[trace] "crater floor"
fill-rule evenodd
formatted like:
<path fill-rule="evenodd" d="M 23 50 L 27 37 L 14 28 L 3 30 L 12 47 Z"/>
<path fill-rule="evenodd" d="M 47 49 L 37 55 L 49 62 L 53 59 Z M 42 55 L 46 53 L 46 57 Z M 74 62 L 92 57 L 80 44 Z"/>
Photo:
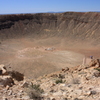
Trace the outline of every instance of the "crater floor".
<path fill-rule="evenodd" d="M 68 49 L 60 48 L 59 46 L 53 45 L 47 45 L 49 46 L 42 44 L 44 45 L 39 44 L 41 43 L 45 40 L 35 40 L 24 38 L 21 39 L 10 39 L 2 42 L 1 46 L 0 47 L 0 62 L 1 64 L 5 64 L 8 68 L 10 70 L 16 70 L 24 74 L 26 77 L 31 78 L 36 78 L 42 75 L 46 74 L 60 70 L 60 69 L 68 66 L 69 67 L 77 66 L 78 65 L 82 63 L 82 60 L 84 56 L 85 55 Z"/>

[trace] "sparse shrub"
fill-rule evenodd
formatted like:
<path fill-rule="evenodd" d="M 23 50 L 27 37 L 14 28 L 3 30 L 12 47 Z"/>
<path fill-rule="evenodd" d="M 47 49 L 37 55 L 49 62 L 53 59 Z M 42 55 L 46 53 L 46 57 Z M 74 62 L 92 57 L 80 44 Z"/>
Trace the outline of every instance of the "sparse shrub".
<path fill-rule="evenodd" d="M 30 98 L 30 99 L 35 100 L 41 100 L 41 94 L 34 89 L 27 89 L 27 91 L 26 91 L 28 95 Z"/>
<path fill-rule="evenodd" d="M 27 94 L 29 95 L 30 99 L 37 100 L 41 100 L 42 96 L 41 98 L 41 93 L 43 93 L 45 91 L 39 87 L 41 86 L 36 84 L 31 84 L 26 90 Z"/>
<path fill-rule="evenodd" d="M 58 79 L 58 81 L 57 79 L 55 83 L 58 84 L 59 83 L 63 83 L 63 80 L 62 79 Z"/>
<path fill-rule="evenodd" d="M 30 87 L 41 93 L 45 92 L 44 91 L 44 90 L 40 88 L 40 85 L 38 85 L 34 84 L 33 86 L 33 83 Z"/>
<path fill-rule="evenodd" d="M 61 74 L 60 73 L 58 77 L 62 79 L 66 77 L 65 76 Z"/>
<path fill-rule="evenodd" d="M 100 73 L 100 68 L 95 68 L 96 71 L 97 69 Z"/>

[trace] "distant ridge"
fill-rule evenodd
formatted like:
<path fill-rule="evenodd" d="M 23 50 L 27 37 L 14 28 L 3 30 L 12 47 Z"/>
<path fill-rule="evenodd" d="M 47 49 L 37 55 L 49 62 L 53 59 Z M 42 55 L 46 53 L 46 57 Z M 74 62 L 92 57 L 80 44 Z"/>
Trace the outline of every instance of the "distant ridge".
<path fill-rule="evenodd" d="M 35 37 L 35 36 L 40 38 L 41 37 L 62 37 L 74 40 L 84 41 L 86 40 L 90 41 L 91 40 L 94 44 L 99 44 L 100 42 L 100 13 L 98 12 L 62 12 L 49 12 L 47 13 L 26 14 L 20 14 L 4 15 L 0 15 L 0 38 L 5 38 L 3 39 L 10 38 L 27 36 L 31 37 Z"/>
<path fill-rule="evenodd" d="M 67 11 L 63 11 L 55 12 L 51 11 L 46 13 L 63 13 Z"/>

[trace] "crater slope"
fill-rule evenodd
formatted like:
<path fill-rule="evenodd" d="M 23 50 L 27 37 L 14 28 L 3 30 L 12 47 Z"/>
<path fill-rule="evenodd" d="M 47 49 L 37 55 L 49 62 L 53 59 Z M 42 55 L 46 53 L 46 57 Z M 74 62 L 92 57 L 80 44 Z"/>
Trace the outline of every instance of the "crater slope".
<path fill-rule="evenodd" d="M 100 43 L 99 45 L 100 39 L 100 33 L 99 35 L 100 29 L 100 13 L 94 12 L 67 12 L 65 13 L 61 13 L 53 14 L 49 13 L 31 14 L 27 14 L 7 15 L 0 15 L 0 63 L 6 64 L 9 69 L 10 65 L 12 69 L 17 70 L 23 73 L 28 77 L 32 78 L 33 77 L 35 78 L 41 75 L 47 74 L 61 69 L 62 68 L 69 66 L 69 67 L 76 66 L 81 64 L 84 56 L 88 56 L 92 55 L 95 57 L 99 57 L 100 50 Z"/>

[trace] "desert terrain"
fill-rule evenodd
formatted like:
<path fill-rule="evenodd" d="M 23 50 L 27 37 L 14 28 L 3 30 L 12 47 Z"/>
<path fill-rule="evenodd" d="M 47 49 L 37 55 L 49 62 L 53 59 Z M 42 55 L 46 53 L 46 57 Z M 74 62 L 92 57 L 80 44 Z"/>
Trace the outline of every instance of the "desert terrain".
<path fill-rule="evenodd" d="M 83 13 L 79 12 L 65 12 L 67 13 L 48 14 L 50 13 L 30 14 L 26 14 L 6 15 L 0 15 L 0 64 L 2 64 L 6 65 L 9 70 L 16 70 L 25 75 L 25 77 L 32 78 L 36 78 L 42 75 L 48 74 L 53 72 L 58 71 L 62 68 L 67 67 L 73 67 L 82 64 L 83 58 L 85 57 L 94 56 L 95 58 L 99 58 L 100 48 L 100 33 L 99 35 L 100 29 L 100 13 L 90 12 Z"/>

